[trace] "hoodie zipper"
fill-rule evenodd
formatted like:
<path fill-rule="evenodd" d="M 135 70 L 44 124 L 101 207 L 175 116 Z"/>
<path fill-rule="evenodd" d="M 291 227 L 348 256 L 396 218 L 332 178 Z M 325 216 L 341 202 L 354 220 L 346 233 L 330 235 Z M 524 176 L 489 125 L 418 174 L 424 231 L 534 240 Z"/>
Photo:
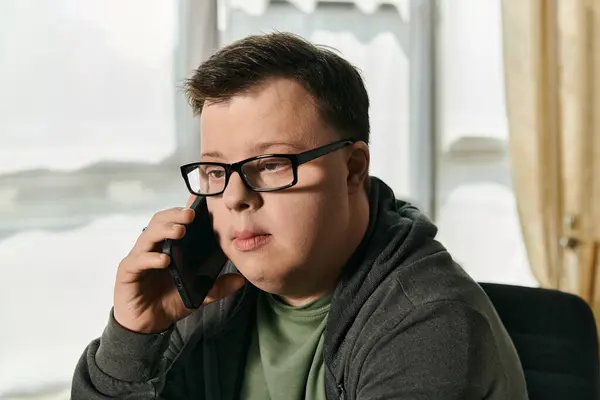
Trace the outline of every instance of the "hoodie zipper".
<path fill-rule="evenodd" d="M 218 373 L 218 359 L 216 355 L 216 350 L 213 342 L 204 342 L 204 368 L 205 388 L 206 398 L 212 400 L 220 400 L 222 397 L 220 390 L 220 381 Z"/>
<path fill-rule="evenodd" d="M 338 397 L 339 400 L 344 400 L 346 399 L 346 395 L 345 390 L 343 384 L 339 384 L 337 387 Z"/>

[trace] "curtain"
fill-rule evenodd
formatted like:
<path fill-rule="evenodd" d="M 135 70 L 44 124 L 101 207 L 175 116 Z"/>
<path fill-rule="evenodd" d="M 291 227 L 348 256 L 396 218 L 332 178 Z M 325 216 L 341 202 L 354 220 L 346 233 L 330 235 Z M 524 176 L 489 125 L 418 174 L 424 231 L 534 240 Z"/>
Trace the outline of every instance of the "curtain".
<path fill-rule="evenodd" d="M 558 289 L 576 294 L 588 301 L 600 322 L 600 296 L 598 244 L 600 240 L 600 157 L 594 155 L 600 154 L 600 49 L 598 1 L 523 0 L 503 0 L 503 34 L 507 108 L 510 136 L 510 151 L 514 184 L 523 235 L 532 271 L 543 287 Z"/>
<path fill-rule="evenodd" d="M 410 6 L 410 0 L 348 0 L 346 1 L 337 1 L 341 3 L 348 3 L 355 4 L 363 13 L 372 14 L 379 6 L 392 4 L 397 7 L 399 11 L 406 15 Z M 259 15 L 264 13 L 271 2 L 277 2 L 273 0 L 220 0 L 227 2 L 229 6 L 243 10 L 249 14 L 254 15 Z M 317 3 L 321 0 L 285 0 L 296 7 L 300 10 L 306 13 L 312 12 L 316 9 Z"/>

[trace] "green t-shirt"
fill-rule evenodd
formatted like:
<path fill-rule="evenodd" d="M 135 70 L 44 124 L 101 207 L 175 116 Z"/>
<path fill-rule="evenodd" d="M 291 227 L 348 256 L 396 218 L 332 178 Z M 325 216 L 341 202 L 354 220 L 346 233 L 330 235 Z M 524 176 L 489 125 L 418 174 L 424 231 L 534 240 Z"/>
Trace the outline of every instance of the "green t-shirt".
<path fill-rule="evenodd" d="M 247 359 L 241 398 L 248 400 L 260 399 L 285 400 L 303 399 L 310 400 L 325 400 L 323 353 L 323 334 L 330 306 L 331 295 L 326 295 L 304 306 L 294 307 L 287 305 L 273 295 L 262 293 L 258 297 L 256 328 L 253 333 Z"/>

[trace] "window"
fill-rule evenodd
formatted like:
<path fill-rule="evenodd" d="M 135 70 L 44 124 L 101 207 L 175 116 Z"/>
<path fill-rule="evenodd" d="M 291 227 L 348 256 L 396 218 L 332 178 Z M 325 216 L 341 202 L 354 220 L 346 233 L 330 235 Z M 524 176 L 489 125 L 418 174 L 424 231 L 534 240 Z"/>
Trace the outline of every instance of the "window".
<path fill-rule="evenodd" d="M 157 0 L 92 0 L 84 2 L 76 0 L 5 0 L 0 3 L 0 187 L 0 314 L 3 320 L 0 335 L 0 399 L 13 394 L 68 386 L 74 366 L 87 343 L 102 332 L 111 304 L 115 269 L 150 216 L 157 210 L 180 204 L 187 194 L 176 167 L 181 163 L 178 116 L 180 99 L 175 84 L 182 78 L 179 63 L 179 12 L 177 2 Z"/>
<path fill-rule="evenodd" d="M 1 0 L 0 5 L 0 263 L 3 272 L 0 282 L 0 398 L 19 398 L 28 393 L 47 392 L 47 399 L 67 398 L 72 371 L 85 346 L 103 331 L 110 307 L 116 267 L 154 211 L 182 204 L 188 196 L 177 166 L 195 160 L 199 151 L 198 127 L 178 86 L 214 48 L 250 34 L 278 30 L 292 31 L 315 42 L 332 47 L 362 71 L 371 99 L 372 173 L 389 183 L 398 197 L 413 201 L 434 218 L 440 227 L 440 239 L 474 279 L 536 285 L 526 262 L 510 180 L 503 89 L 499 1 L 457 0 L 434 1 L 430 0 L 127 0 Z"/>
<path fill-rule="evenodd" d="M 316 43 L 331 47 L 360 69 L 366 82 L 371 102 L 371 173 L 387 182 L 394 190 L 398 197 L 420 200 L 411 164 L 415 160 L 411 155 L 411 141 L 421 133 L 411 126 L 412 113 L 416 111 L 411 108 L 411 76 L 419 72 L 421 65 L 412 62 L 419 60 L 410 39 L 418 36 L 419 30 L 425 30 L 431 27 L 412 24 L 411 19 L 421 2 L 400 1 L 392 2 L 378 2 L 326 1 L 300 2 L 296 1 L 224 1 L 220 3 L 224 9 L 221 27 L 221 44 L 225 45 L 250 34 L 262 33 L 274 30 L 289 31 L 300 35 Z M 416 83 L 428 85 L 430 80 L 425 79 Z M 365 9 L 365 5 L 373 6 Z"/>
<path fill-rule="evenodd" d="M 74 365 L 90 339 L 100 335 L 109 313 L 115 268 L 154 211 L 182 203 L 186 195 L 176 166 L 192 160 L 198 149 L 194 134 L 198 129 L 182 96 L 175 88 L 216 45 L 216 34 L 208 26 L 215 20 L 200 9 L 211 2 L 144 0 L 119 1 L 93 0 L 83 4 L 76 0 L 58 0 L 52 3 L 29 0 L 7 0 L 0 4 L 1 59 L 0 74 L 3 89 L 0 98 L 0 255 L 4 277 L 0 290 L 4 328 L 0 334 L 0 396 L 68 387 Z M 410 169 L 410 102 L 411 46 L 409 28 L 411 11 L 409 1 L 387 2 L 368 8 L 368 2 L 328 1 L 314 2 L 314 10 L 299 9 L 290 2 L 272 0 L 261 14 L 239 7 L 261 2 L 220 1 L 221 45 L 248 34 L 271 29 L 289 30 L 336 49 L 363 70 L 372 99 L 373 172 L 390 183 L 400 197 L 412 196 Z"/>
<path fill-rule="evenodd" d="M 440 23 L 438 27 L 437 100 L 438 140 L 437 144 L 436 221 L 439 227 L 439 238 L 449 249 L 455 258 L 476 280 L 483 281 L 538 286 L 531 274 L 522 240 L 516 205 L 511 182 L 508 152 L 508 130 L 505 106 L 500 0 L 488 1 L 468 0 L 446 0 L 439 3 Z"/>

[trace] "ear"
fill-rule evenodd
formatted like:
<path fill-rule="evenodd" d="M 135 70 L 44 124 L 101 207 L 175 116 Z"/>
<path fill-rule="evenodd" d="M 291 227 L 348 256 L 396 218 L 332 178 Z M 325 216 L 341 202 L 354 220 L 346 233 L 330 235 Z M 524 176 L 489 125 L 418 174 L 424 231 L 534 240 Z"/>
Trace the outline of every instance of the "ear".
<path fill-rule="evenodd" d="M 364 189 L 364 184 L 369 172 L 370 154 L 368 145 L 362 141 L 358 141 L 352 145 L 347 164 L 348 168 L 348 175 L 347 182 L 349 194 L 353 194 Z"/>

